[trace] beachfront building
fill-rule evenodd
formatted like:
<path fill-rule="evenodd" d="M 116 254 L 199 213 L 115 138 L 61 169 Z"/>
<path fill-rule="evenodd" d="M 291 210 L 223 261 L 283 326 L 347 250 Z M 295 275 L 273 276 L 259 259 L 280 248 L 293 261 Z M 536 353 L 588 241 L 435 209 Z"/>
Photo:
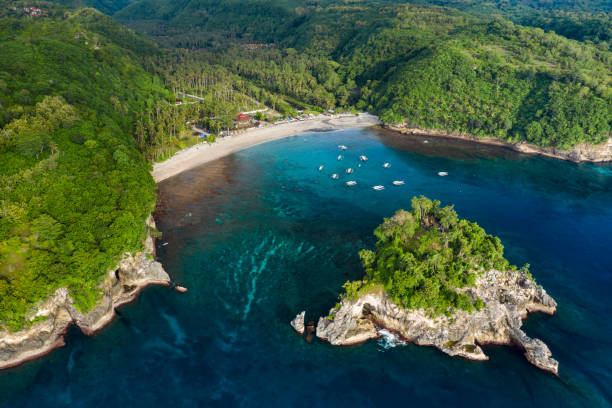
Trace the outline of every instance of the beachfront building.
<path fill-rule="evenodd" d="M 252 125 L 252 118 L 247 115 L 243 113 L 239 113 L 235 119 L 234 120 L 235 128 L 238 128 L 236 129 L 251 127 Z"/>

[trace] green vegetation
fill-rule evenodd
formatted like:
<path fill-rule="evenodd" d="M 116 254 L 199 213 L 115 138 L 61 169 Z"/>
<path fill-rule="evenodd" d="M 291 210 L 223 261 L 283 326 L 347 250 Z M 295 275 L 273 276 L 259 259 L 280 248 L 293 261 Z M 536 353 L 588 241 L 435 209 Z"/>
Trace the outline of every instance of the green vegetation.
<path fill-rule="evenodd" d="M 460 289 L 474 285 L 478 274 L 489 269 L 506 270 L 511 267 L 503 255 L 503 246 L 498 238 L 488 235 L 478 224 L 464 220 L 459 220 L 452 206 L 440 207 L 440 202 L 422 196 L 412 198 L 412 211 L 398 210 L 393 217 L 387 219 L 373 232 L 377 238 L 376 251 L 364 249 L 359 253 L 365 272 L 364 281 L 345 282 L 343 298 L 354 299 L 369 291 L 383 289 L 398 304 L 410 309 L 424 309 L 433 315 L 450 313 L 456 309 L 471 311 L 475 309 L 480 310 L 484 305 L 482 299 L 473 299 Z"/>
<path fill-rule="evenodd" d="M 179 47 L 205 61 L 224 67 L 257 87 L 283 96 L 295 106 L 367 110 L 377 114 L 386 122 L 469 133 L 480 137 L 491 136 L 514 142 L 529 142 L 539 146 L 569 149 L 581 142 L 599 144 L 609 138 L 612 121 L 612 53 L 607 41 L 611 32 L 609 15 L 584 15 L 584 8 L 606 11 L 606 2 L 582 2 L 580 7 L 558 0 L 559 7 L 548 7 L 547 2 L 523 1 L 511 7 L 502 2 L 440 0 L 434 3 L 463 10 L 388 2 L 275 2 L 252 0 L 221 2 L 210 0 L 192 0 L 181 6 L 162 0 L 144 0 L 121 11 L 116 17 L 171 47 Z M 511 21 L 560 31 L 578 42 L 541 29 L 517 25 Z M 186 18 L 187 9 L 192 16 L 196 11 L 206 18 Z M 486 6 L 487 13 L 478 13 L 479 6 Z M 247 43 L 257 43 L 262 46 L 248 47 Z M 566 28 L 571 19 L 574 28 Z"/>
<path fill-rule="evenodd" d="M 16 10 L 5 6 L 0 12 L 0 327 L 17 330 L 33 323 L 25 319 L 38 302 L 45 299 L 60 287 L 68 287 L 77 308 L 86 311 L 99 299 L 101 281 L 124 253 L 140 250 L 147 230 L 145 222 L 155 203 L 155 188 L 148 161 L 164 160 L 179 149 L 201 141 L 193 132 L 190 123 L 197 124 L 216 133 L 233 125 L 232 119 L 239 110 L 261 108 L 257 98 L 277 103 L 278 109 L 294 110 L 283 99 L 244 80 L 224 67 L 212 65 L 176 51 L 162 51 L 154 43 L 139 36 L 94 9 L 69 10 L 50 3 L 40 3 L 50 17 L 26 17 L 18 2 Z M 175 105 L 177 97 L 185 103 Z M 207 140 L 214 143 L 214 133 Z"/>
<path fill-rule="evenodd" d="M 64 14 L 64 9 L 52 8 L 51 18 L 22 18 L 8 14 L 0 16 L 0 180 L 0 328 L 20 329 L 26 324 L 24 318 L 37 302 L 46 298 L 60 287 L 68 287 L 77 307 L 87 311 L 100 297 L 99 285 L 109 269 L 114 267 L 124 252 L 140 250 L 146 233 L 145 221 L 151 212 L 155 201 L 155 186 L 149 172 L 150 166 L 137 150 L 132 134 L 136 115 L 169 95 L 159 81 L 141 68 L 136 54 L 109 39 L 102 30 L 92 29 L 88 22 L 121 32 L 126 44 L 144 42 L 97 11 L 85 10 Z"/>
<path fill-rule="evenodd" d="M 221 130 L 230 129 L 237 112 L 272 108 L 256 117 L 260 120 L 277 115 L 292 116 L 298 111 L 369 110 L 388 122 L 450 130 L 568 149 L 581 142 L 598 143 L 608 139 L 612 125 L 612 26 L 608 0 L 520 0 L 511 4 L 503 0 L 415 0 L 411 2 L 311 0 L 187 0 L 180 2 L 165 0 L 57 0 L 64 5 L 44 2 L 1 2 L 0 15 L 0 328 L 18 329 L 32 323 L 24 320 L 35 304 L 63 285 L 68 287 L 79 308 L 87 311 L 99 297 L 101 280 L 124 252 L 138 250 L 147 231 L 144 222 L 156 200 L 149 161 L 165 160 L 177 150 L 201 141 L 192 126 L 211 132 L 210 143 Z M 455 290 L 472 284 L 478 269 L 505 266 L 500 243 L 474 224 L 457 220 L 453 210 L 421 197 L 411 213 L 400 212 L 377 229 L 377 252 L 362 251 L 368 281 L 346 284 L 346 296 L 355 296 L 365 290 L 387 290 L 399 303 L 440 313 L 456 308 L 469 309 L 482 305 Z M 96 6 L 158 42 L 140 36 L 93 9 L 68 10 L 65 6 Z M 49 16 L 27 17 L 24 5 L 43 7 Z"/>

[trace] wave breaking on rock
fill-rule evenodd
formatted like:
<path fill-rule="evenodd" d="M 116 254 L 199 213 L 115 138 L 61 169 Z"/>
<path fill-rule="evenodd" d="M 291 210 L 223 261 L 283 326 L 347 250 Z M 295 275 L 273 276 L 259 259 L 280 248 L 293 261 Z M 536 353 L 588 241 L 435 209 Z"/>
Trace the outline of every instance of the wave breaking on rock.
<path fill-rule="evenodd" d="M 449 355 L 474 360 L 488 360 L 480 345 L 492 344 L 517 346 L 522 349 L 527 360 L 538 368 L 558 375 L 558 362 L 551 357 L 551 352 L 544 342 L 529 337 L 521 330 L 522 320 L 531 312 L 541 312 L 552 315 L 556 310 L 557 304 L 540 285 L 536 284 L 530 276 L 519 270 L 500 271 L 491 270 L 480 274 L 474 286 L 463 289 L 469 295 L 483 300 L 484 306 L 481 310 L 467 311 L 457 310 L 449 316 L 431 316 L 422 309 L 410 310 L 398 306 L 382 291 L 362 295 L 355 300 L 342 299 L 339 307 L 332 308 L 328 315 L 319 319 L 316 329 L 316 336 L 337 346 L 352 345 L 372 339 L 383 339 L 382 347 L 399 344 L 403 341 L 425 346 L 432 346 Z"/>

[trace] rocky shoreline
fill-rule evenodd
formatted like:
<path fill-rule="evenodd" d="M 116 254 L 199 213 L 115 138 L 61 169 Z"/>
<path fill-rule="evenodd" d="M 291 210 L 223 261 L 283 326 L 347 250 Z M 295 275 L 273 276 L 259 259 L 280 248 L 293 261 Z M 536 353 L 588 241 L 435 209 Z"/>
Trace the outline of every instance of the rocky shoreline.
<path fill-rule="evenodd" d="M 522 321 L 531 312 L 541 312 L 552 315 L 556 310 L 556 303 L 541 286 L 536 284 L 531 277 L 520 271 L 501 271 L 491 270 L 481 274 L 476 281 L 476 286 L 462 289 L 474 298 L 481 298 L 485 304 L 482 309 L 471 313 L 461 310 L 456 311 L 450 316 L 430 316 L 423 310 L 409 310 L 398 306 L 381 290 L 362 294 L 355 300 L 344 299 L 325 316 L 319 319 L 316 329 L 316 336 L 335 345 L 353 345 L 380 337 L 380 331 L 384 329 L 396 334 L 403 340 L 419 345 L 432 346 L 449 355 L 474 360 L 489 360 L 480 346 L 487 344 L 508 345 L 520 347 L 529 362 L 541 369 L 558 375 L 558 362 L 552 358 L 550 350 L 541 340 L 528 337 L 521 329 Z M 304 331 L 304 311 L 290 323 L 299 333 Z"/>
<path fill-rule="evenodd" d="M 14 333 L 5 331 L 0 333 L 0 369 L 14 367 L 47 354 L 57 348 L 65 345 L 64 336 L 69 328 L 74 324 L 86 335 L 93 336 L 109 323 L 116 316 L 115 309 L 134 300 L 143 289 L 152 285 L 170 286 L 170 279 L 160 263 L 152 259 L 155 252 L 153 237 L 149 234 L 145 241 L 145 251 L 134 254 L 127 254 L 120 261 L 116 269 L 109 271 L 107 277 L 102 284 L 103 296 L 99 303 L 85 315 L 75 308 L 67 288 L 60 288 L 48 299 L 39 305 L 35 314 L 30 318 L 44 317 L 44 321 L 33 324 L 30 328 Z M 151 227 L 156 226 L 150 216 L 146 224 Z"/>
<path fill-rule="evenodd" d="M 418 128 L 399 125 L 383 124 L 382 128 L 405 134 L 433 137 L 438 137 L 458 139 L 489 145 L 496 146 L 505 147 L 521 153 L 549 157 L 578 163 L 583 162 L 599 163 L 612 161 L 612 136 L 608 141 L 598 145 L 592 145 L 584 143 L 578 144 L 570 151 L 561 150 L 553 148 L 543 148 L 527 143 L 515 143 L 507 142 L 501 139 L 490 137 L 481 138 L 470 134 L 458 132 Z"/>

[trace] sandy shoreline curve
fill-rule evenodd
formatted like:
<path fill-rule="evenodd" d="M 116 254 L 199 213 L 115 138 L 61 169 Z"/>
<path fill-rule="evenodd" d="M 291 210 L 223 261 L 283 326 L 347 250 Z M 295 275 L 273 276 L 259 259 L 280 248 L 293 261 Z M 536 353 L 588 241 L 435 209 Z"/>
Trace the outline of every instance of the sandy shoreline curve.
<path fill-rule="evenodd" d="M 382 124 L 377 116 L 367 113 L 361 113 L 357 115 L 320 116 L 302 121 L 296 121 L 246 130 L 245 132 L 235 135 L 225 137 L 212 144 L 199 144 L 180 151 L 166 161 L 154 164 L 152 174 L 155 181 L 157 183 L 200 165 L 255 145 L 311 131 L 326 130 L 340 130 L 358 127 L 368 127 Z"/>

